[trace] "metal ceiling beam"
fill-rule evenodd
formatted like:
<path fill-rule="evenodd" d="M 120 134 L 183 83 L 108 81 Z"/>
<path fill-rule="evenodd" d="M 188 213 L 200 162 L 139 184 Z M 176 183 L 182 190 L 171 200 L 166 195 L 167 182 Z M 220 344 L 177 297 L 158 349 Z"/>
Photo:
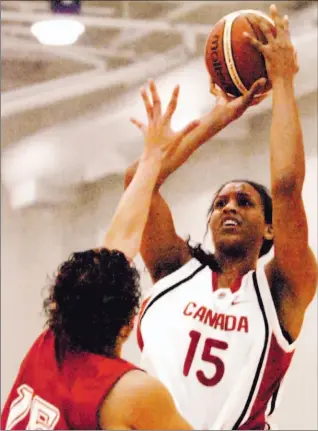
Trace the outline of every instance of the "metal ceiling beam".
<path fill-rule="evenodd" d="M 190 1 L 188 2 L 180 2 L 180 6 L 171 11 L 166 14 L 168 20 L 174 20 L 179 19 L 188 14 L 197 10 L 203 6 L 207 6 L 207 1 Z"/>
<path fill-rule="evenodd" d="M 63 187 L 51 184 L 45 184 L 42 179 L 37 179 L 33 178 L 10 187 L 9 200 L 10 198 L 10 204 L 13 209 L 17 209 L 26 208 L 37 204 L 53 206 L 55 205 L 68 204 L 75 202 L 77 196 L 75 187 Z"/>
<path fill-rule="evenodd" d="M 2 37 L 1 50 L 1 55 L 7 54 L 12 50 L 24 51 L 24 56 L 26 51 L 29 53 L 36 53 L 42 56 L 47 55 L 53 56 L 75 61 L 81 63 L 97 68 L 106 68 L 107 65 L 106 60 L 101 59 L 94 55 L 84 51 L 80 49 L 74 49 L 67 47 L 58 47 L 44 46 L 39 44 L 35 42 L 24 40 L 20 38 L 12 37 Z"/>
<path fill-rule="evenodd" d="M 188 32 L 193 32 L 197 34 L 202 34 L 206 35 L 211 30 L 211 26 L 199 24 L 195 25 L 170 23 L 166 21 L 152 20 L 122 19 L 124 18 L 108 18 L 102 17 L 82 16 L 80 15 L 75 18 L 84 25 L 88 27 L 103 28 L 107 29 L 111 28 L 120 29 L 148 29 L 153 31 L 177 33 Z M 39 13 L 37 14 L 25 12 L 2 11 L 1 16 L 1 21 L 22 22 L 26 22 L 33 23 L 42 20 L 52 19 L 53 15 L 49 13 Z"/>
<path fill-rule="evenodd" d="M 109 48 L 94 47 L 81 45 L 79 42 L 75 45 L 70 46 L 66 48 L 66 49 L 71 51 L 83 55 L 92 55 L 98 57 L 110 57 L 126 59 L 133 59 L 136 55 L 134 49 L 125 49 L 117 50 Z M 24 26 L 13 24 L 2 24 L 1 29 L 2 42 L 4 46 L 8 37 L 17 36 L 25 36 L 29 38 L 26 40 L 21 38 L 14 38 L 19 40 L 20 44 L 27 42 L 32 43 L 42 49 L 43 54 L 49 46 L 39 44 L 34 38 L 30 31 L 30 29 Z M 61 51 L 65 49 L 65 47 L 58 47 L 57 50 Z M 30 39 L 31 35 L 33 39 Z"/>
<path fill-rule="evenodd" d="M 44 94 L 48 94 L 53 91 L 57 87 L 62 84 L 66 88 L 71 84 L 75 85 L 75 84 L 79 85 L 83 82 L 94 80 L 96 76 L 100 76 L 101 71 L 97 69 L 93 70 L 79 73 L 61 78 L 54 79 L 43 83 L 39 83 L 33 84 L 9 91 L 1 94 L 1 98 L 2 108 L 7 104 L 15 103 L 26 98 L 31 98 L 35 94 L 40 91 L 44 91 Z M 2 112 L 2 116 L 8 116 Z M 103 70 L 104 77 L 106 73 Z"/>
<path fill-rule="evenodd" d="M 183 49 L 179 47 L 171 50 L 166 53 L 156 55 L 148 59 L 117 69 L 109 71 L 99 70 L 92 71 L 70 76 L 38 84 L 7 92 L 1 94 L 1 118 L 7 117 L 16 113 L 49 105 L 64 100 L 90 93 L 116 85 L 121 84 L 135 85 L 141 81 L 145 81 L 149 76 L 164 72 L 169 68 L 180 65 L 186 61 L 187 56 Z"/>
<path fill-rule="evenodd" d="M 208 2 L 205 1 L 191 1 L 187 2 L 170 2 L 173 3 L 177 3 L 180 5 L 166 14 L 160 16 L 161 18 L 171 22 L 176 19 L 180 18 L 186 14 L 192 12 L 196 10 Z M 134 41 L 134 42 L 141 39 L 149 34 L 153 31 L 151 28 L 138 29 L 134 32 L 128 31 L 123 30 L 117 38 L 111 43 L 111 47 L 117 49 L 120 45 Z"/>

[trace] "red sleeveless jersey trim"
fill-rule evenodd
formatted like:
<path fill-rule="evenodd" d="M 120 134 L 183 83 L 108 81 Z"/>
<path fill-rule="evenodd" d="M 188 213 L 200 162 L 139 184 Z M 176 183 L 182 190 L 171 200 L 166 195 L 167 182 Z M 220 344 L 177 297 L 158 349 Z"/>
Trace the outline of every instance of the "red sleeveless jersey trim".
<path fill-rule="evenodd" d="M 238 428 L 239 430 L 262 429 L 264 428 L 259 428 L 265 425 L 266 419 L 265 414 L 267 405 L 271 401 L 272 395 L 276 393 L 286 372 L 290 365 L 294 352 L 285 352 L 278 343 L 274 334 L 272 334 L 267 359 L 257 395 L 251 409 L 247 421 Z M 270 414 L 273 413 L 275 406 L 272 406 Z M 280 369 L 280 375 L 277 375 L 277 369 Z"/>

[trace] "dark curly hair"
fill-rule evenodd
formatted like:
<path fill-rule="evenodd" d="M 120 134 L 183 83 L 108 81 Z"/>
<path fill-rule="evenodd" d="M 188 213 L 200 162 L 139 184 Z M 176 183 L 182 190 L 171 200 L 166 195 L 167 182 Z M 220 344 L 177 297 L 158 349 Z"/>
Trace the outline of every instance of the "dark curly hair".
<path fill-rule="evenodd" d="M 258 183 L 248 180 L 243 179 L 243 180 L 236 179 L 236 180 L 229 181 L 221 185 L 215 194 L 212 201 L 207 214 L 208 219 L 207 223 L 205 237 L 207 233 L 209 225 L 210 218 L 213 210 L 215 201 L 217 197 L 220 192 L 227 184 L 232 183 L 246 183 L 252 186 L 259 194 L 261 198 L 263 207 L 265 222 L 267 224 L 272 224 L 272 199 L 270 193 L 266 187 Z M 187 244 L 191 255 L 201 262 L 203 264 L 209 266 L 212 270 L 217 272 L 221 272 L 220 266 L 216 259 L 214 254 L 203 251 L 202 244 L 198 244 L 194 246 L 190 246 L 190 237 L 188 237 Z M 273 245 L 273 240 L 264 239 L 262 246 L 260 251 L 259 258 L 263 256 L 269 252 Z"/>
<path fill-rule="evenodd" d="M 50 287 L 49 296 L 44 301 L 44 309 L 48 319 L 46 323 L 55 335 L 56 356 L 59 363 L 63 360 L 66 350 L 77 352 L 87 352 L 111 356 L 115 356 L 114 352 L 117 339 L 121 329 L 130 323 L 132 318 L 137 314 L 141 295 L 138 271 L 127 259 L 123 253 L 119 251 L 102 248 L 97 250 L 90 249 L 86 251 L 73 253 L 66 261 L 61 264 L 54 282 Z"/>

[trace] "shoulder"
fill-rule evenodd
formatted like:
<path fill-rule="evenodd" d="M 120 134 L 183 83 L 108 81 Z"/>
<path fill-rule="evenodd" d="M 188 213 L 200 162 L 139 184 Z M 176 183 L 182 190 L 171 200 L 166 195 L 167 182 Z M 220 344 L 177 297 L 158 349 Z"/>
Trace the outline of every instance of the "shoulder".
<path fill-rule="evenodd" d="M 153 284 L 157 287 L 158 290 L 160 285 L 160 290 L 166 287 L 168 288 L 173 286 L 177 284 L 181 284 L 193 279 L 197 274 L 201 272 L 206 266 L 196 259 L 196 258 L 192 257 L 186 261 L 182 266 L 180 266 L 173 271 L 172 271 Z"/>
<path fill-rule="evenodd" d="M 271 290 L 275 295 L 281 299 L 288 298 L 289 302 L 293 303 L 298 307 L 302 308 L 305 311 L 315 295 L 317 286 L 317 261 L 311 249 L 308 249 L 308 255 L 306 260 L 304 257 L 304 263 L 302 271 L 297 280 L 290 279 L 282 267 L 279 265 L 275 256 L 265 265 L 265 272 Z M 295 288 L 295 284 L 299 284 L 298 289 Z"/>
<path fill-rule="evenodd" d="M 181 248 L 178 255 L 174 258 L 172 251 L 167 258 L 163 259 L 157 261 L 155 268 L 152 274 L 152 279 L 154 283 L 175 273 L 192 259 L 192 257 L 187 248 L 188 247 L 183 247 L 183 249 Z"/>
<path fill-rule="evenodd" d="M 283 270 L 279 266 L 274 258 L 265 265 L 265 274 L 268 282 L 270 294 L 278 321 L 280 327 L 288 341 L 291 342 L 295 341 L 298 337 L 302 328 L 306 310 L 313 296 L 311 289 L 311 285 L 309 290 L 307 285 L 312 283 L 314 287 L 314 291 L 316 291 L 316 286 L 310 279 L 308 282 L 309 276 L 306 280 L 305 276 L 302 283 L 303 293 L 297 294 L 292 281 L 288 278 Z"/>
<path fill-rule="evenodd" d="M 133 428 L 144 429 L 144 426 L 151 426 L 151 420 L 155 420 L 155 416 L 162 415 L 168 416 L 170 411 L 175 411 L 174 401 L 166 388 L 160 381 L 140 370 L 133 370 L 124 375 L 113 388 L 102 404 L 99 414 L 99 420 L 102 429 L 114 427 L 114 424 L 129 429 Z M 152 415 L 148 415 L 151 411 Z M 150 423 L 145 424 L 145 421 Z"/>
<path fill-rule="evenodd" d="M 20 366 L 21 369 L 25 367 L 27 363 L 34 362 L 34 357 L 37 357 L 42 355 L 44 351 L 47 352 L 54 352 L 54 335 L 50 329 L 46 329 L 39 335 L 30 347 L 23 359 Z"/>
<path fill-rule="evenodd" d="M 160 406 L 160 402 L 166 402 L 168 400 L 172 399 L 165 386 L 157 379 L 140 370 L 135 369 L 125 374 L 118 382 L 105 400 L 106 405 L 109 401 L 113 406 L 117 403 L 121 405 L 121 409 L 124 410 L 136 409 L 136 405 L 140 404 L 138 408 L 141 414 L 141 412 L 155 406 Z"/>
<path fill-rule="evenodd" d="M 127 373 L 122 380 L 122 388 L 130 394 L 132 394 L 127 399 L 128 404 L 132 400 L 134 405 L 136 402 L 141 402 L 140 411 L 141 413 L 143 408 L 150 408 L 156 406 L 157 410 L 160 406 L 161 401 L 166 405 L 168 401 L 172 401 L 170 394 L 164 385 L 159 380 L 140 370 L 136 370 L 133 372 Z"/>

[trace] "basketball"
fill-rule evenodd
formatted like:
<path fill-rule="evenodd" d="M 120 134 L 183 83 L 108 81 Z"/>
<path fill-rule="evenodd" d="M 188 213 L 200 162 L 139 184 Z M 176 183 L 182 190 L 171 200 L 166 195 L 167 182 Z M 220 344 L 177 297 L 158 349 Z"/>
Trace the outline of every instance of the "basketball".
<path fill-rule="evenodd" d="M 247 92 L 256 80 L 263 77 L 268 78 L 265 65 L 265 60 L 263 56 L 250 42 L 243 34 L 245 31 L 265 44 L 266 42 L 264 35 L 258 26 L 251 22 L 250 17 L 253 15 L 264 18 L 271 24 L 274 36 L 276 32 L 272 19 L 264 13 L 253 10 L 241 10 L 225 16 L 215 25 L 208 36 L 205 51 L 205 61 L 207 69 L 214 83 L 229 95 L 237 97 Z M 263 94 L 267 92 L 271 89 L 271 83 L 268 81 L 261 93 Z"/>

